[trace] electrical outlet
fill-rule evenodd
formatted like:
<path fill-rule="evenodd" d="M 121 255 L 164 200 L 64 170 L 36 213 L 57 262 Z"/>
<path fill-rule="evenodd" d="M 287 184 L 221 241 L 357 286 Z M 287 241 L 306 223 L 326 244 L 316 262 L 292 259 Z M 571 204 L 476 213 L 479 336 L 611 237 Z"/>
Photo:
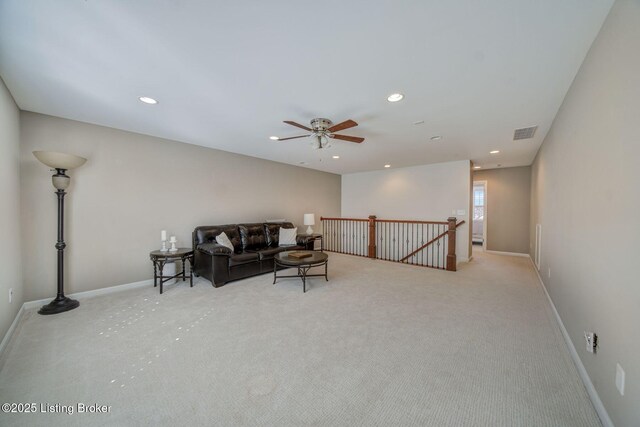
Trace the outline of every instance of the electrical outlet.
<path fill-rule="evenodd" d="M 11 287 L 9 290 L 9 303 L 12 303 L 13 297 L 13 290 Z"/>
<path fill-rule="evenodd" d="M 597 342 L 597 335 L 593 332 L 589 332 L 585 331 L 584 333 L 586 344 L 586 351 L 590 353 L 594 353 L 596 352 Z"/>
<path fill-rule="evenodd" d="M 617 363 L 616 368 L 616 377 L 615 381 L 616 387 L 621 395 L 624 396 L 625 380 L 625 373 L 623 369 L 619 363 Z"/>

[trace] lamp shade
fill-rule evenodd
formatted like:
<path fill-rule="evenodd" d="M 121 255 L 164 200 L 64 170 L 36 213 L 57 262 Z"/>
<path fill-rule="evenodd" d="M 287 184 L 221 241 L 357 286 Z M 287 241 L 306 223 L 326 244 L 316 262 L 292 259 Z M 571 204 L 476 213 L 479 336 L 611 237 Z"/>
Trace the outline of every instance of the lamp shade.
<path fill-rule="evenodd" d="M 306 225 L 315 225 L 315 217 L 313 213 L 308 213 L 310 214 L 304 214 L 304 220 L 303 224 Z"/>
<path fill-rule="evenodd" d="M 83 165 L 88 159 L 70 154 L 50 151 L 34 151 L 33 154 L 40 162 L 50 167 L 57 169 L 62 169 L 66 170 L 76 168 Z"/>

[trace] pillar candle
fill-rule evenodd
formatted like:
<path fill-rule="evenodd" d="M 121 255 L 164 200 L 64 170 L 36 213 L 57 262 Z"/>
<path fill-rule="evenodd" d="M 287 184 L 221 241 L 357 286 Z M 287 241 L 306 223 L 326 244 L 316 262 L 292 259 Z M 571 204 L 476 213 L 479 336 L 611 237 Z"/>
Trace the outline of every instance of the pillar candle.
<path fill-rule="evenodd" d="M 162 230 L 161 233 L 161 241 L 166 241 L 167 239 L 167 235 L 166 230 Z"/>
<path fill-rule="evenodd" d="M 173 243 L 177 242 L 176 241 L 176 237 L 175 236 L 171 236 L 170 238 L 170 242 Z"/>

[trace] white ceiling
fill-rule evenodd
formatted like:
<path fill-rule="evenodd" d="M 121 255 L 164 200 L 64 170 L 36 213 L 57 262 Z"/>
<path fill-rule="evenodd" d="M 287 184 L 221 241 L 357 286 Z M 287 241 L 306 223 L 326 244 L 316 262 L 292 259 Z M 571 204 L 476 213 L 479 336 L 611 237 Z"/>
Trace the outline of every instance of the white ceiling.
<path fill-rule="evenodd" d="M 21 109 L 113 127 L 292 164 L 342 174 L 383 168 L 386 163 L 396 167 L 469 159 L 485 167 L 530 165 L 575 75 L 612 4 L 612 0 L 358 1 L 282 1 L 68 0 L 7 0 L 0 2 L 0 73 Z M 281 122 L 288 119 L 307 125 L 312 117 L 326 117 L 336 122 L 351 118 L 361 125 L 340 133 L 367 138 L 363 144 L 335 141 L 328 150 L 313 150 L 306 139 L 278 142 L 268 140 L 269 135 L 292 136 L 304 133 Z M 533 140 L 512 141 L 514 128 L 540 126 Z M 391 92 L 404 92 L 406 99 L 393 105 L 385 100 Z M 136 99 L 144 94 L 160 101 L 155 107 L 143 104 Z M 443 135 L 440 142 L 430 142 L 432 135 Z M 490 150 L 501 150 L 500 155 L 489 155 Z"/>

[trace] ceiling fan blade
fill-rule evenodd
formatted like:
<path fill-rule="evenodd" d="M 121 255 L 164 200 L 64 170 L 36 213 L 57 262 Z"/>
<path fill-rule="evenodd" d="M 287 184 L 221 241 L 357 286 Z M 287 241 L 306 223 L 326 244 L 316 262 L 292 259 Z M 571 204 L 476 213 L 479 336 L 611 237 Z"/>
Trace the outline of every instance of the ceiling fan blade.
<path fill-rule="evenodd" d="M 359 125 L 358 124 L 358 123 L 350 119 L 343 122 L 337 124 L 327 129 L 330 132 L 335 132 L 351 128 Z"/>
<path fill-rule="evenodd" d="M 312 130 L 312 129 L 297 123 L 292 121 L 284 121 L 284 123 L 306 130 L 311 132 Z"/>
<path fill-rule="evenodd" d="M 360 137 L 356 137 L 343 135 L 330 135 L 331 138 L 348 141 L 352 142 L 359 143 L 363 142 L 365 139 Z"/>
<path fill-rule="evenodd" d="M 301 135 L 299 136 L 290 137 L 284 138 L 278 138 L 277 142 L 278 141 L 282 141 L 287 140 L 301 138 L 310 136 L 308 135 Z"/>

